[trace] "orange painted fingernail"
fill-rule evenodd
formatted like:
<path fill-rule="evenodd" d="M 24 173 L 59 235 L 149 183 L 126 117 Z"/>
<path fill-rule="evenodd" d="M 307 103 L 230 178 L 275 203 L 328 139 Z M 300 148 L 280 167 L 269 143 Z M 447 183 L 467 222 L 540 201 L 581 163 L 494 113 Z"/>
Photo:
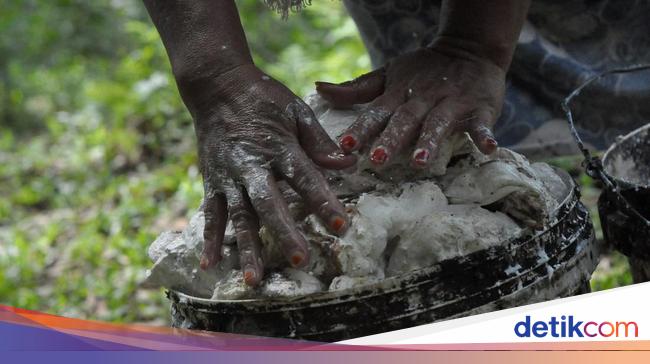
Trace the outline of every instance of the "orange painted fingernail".
<path fill-rule="evenodd" d="M 429 153 L 427 150 L 423 149 L 417 149 L 414 153 L 413 157 L 414 161 L 417 165 L 424 166 L 427 162 L 429 158 Z"/>
<path fill-rule="evenodd" d="M 209 262 L 208 258 L 204 255 L 203 255 L 200 260 L 200 268 L 204 270 L 208 268 Z"/>
<path fill-rule="evenodd" d="M 385 163 L 388 158 L 386 151 L 383 147 L 379 147 L 375 148 L 371 155 L 370 160 L 375 164 L 381 165 Z"/>
<path fill-rule="evenodd" d="M 492 138 L 488 138 L 485 140 L 485 144 L 489 151 L 491 152 L 497 149 L 498 144 L 496 140 Z"/>
<path fill-rule="evenodd" d="M 352 150 L 357 144 L 357 142 L 355 138 L 351 135 L 346 135 L 342 137 L 341 136 L 339 143 L 341 147 L 345 150 Z"/>
<path fill-rule="evenodd" d="M 298 266 L 302 263 L 304 259 L 304 255 L 303 255 L 300 253 L 294 253 L 291 258 L 291 262 L 294 267 Z"/>
<path fill-rule="evenodd" d="M 331 225 L 332 230 L 333 230 L 336 232 L 338 232 L 342 230 L 345 225 L 345 221 L 343 218 L 339 217 L 335 217 L 332 222 Z"/>
<path fill-rule="evenodd" d="M 246 284 L 248 285 L 252 285 L 255 283 L 256 273 L 252 270 L 246 270 L 244 274 L 244 279 Z"/>
<path fill-rule="evenodd" d="M 323 91 L 323 88 L 329 88 L 327 87 L 337 86 L 337 85 L 332 83 L 321 81 L 316 81 L 315 83 L 316 89 L 318 92 Z"/>

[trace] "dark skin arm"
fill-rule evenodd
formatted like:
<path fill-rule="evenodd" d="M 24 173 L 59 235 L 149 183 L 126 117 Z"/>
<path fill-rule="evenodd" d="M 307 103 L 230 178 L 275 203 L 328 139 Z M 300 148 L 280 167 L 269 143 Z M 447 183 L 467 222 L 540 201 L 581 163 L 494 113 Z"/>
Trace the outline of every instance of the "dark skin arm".
<path fill-rule="evenodd" d="M 356 161 L 355 157 L 345 155 L 327 135 L 305 103 L 284 86 L 259 70 L 253 63 L 235 4 L 233 0 L 144 0 L 145 5 L 159 32 L 167 50 L 182 98 L 192 115 L 198 142 L 200 168 L 203 175 L 205 196 L 204 205 L 205 220 L 203 253 L 200 266 L 205 269 L 219 263 L 227 218 L 232 219 L 239 249 L 241 266 L 247 285 L 257 285 L 262 278 L 264 266 L 260 256 L 259 225 L 264 224 L 282 245 L 285 256 L 292 266 L 301 267 L 309 261 L 307 243 L 296 228 L 278 186 L 278 179 L 284 179 L 302 197 L 308 207 L 321 218 L 334 234 L 342 234 L 350 224 L 343 207 L 316 166 L 340 170 L 352 166 Z"/>
<path fill-rule="evenodd" d="M 379 168 L 396 155 L 415 145 L 410 152 L 413 168 L 426 168 L 435 156 L 442 141 L 454 132 L 468 132 L 479 149 L 486 154 L 492 153 L 498 145 L 491 131 L 501 111 L 505 89 L 505 75 L 509 67 L 520 31 L 524 23 L 530 0 L 507 0 L 489 1 L 467 0 L 443 0 L 439 32 L 431 45 L 394 58 L 381 68 L 351 81 L 339 85 L 317 81 L 317 91 L 337 107 L 348 107 L 354 104 L 369 103 L 370 107 L 339 139 L 340 146 L 349 153 L 365 147 L 370 147 L 370 160 Z"/>

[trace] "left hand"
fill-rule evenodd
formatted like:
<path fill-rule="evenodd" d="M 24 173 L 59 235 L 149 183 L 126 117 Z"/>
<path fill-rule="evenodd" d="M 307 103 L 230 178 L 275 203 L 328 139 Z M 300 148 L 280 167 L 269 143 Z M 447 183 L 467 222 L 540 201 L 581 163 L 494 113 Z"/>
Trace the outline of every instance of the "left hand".
<path fill-rule="evenodd" d="M 442 141 L 455 132 L 468 132 L 476 145 L 484 154 L 490 154 L 496 149 L 497 143 L 491 131 L 500 113 L 504 98 L 506 70 L 487 58 L 472 53 L 462 48 L 445 45 L 419 49 L 394 58 L 383 67 L 353 80 L 338 84 L 316 82 L 318 93 L 336 108 L 345 108 L 355 104 L 370 103 L 368 109 L 340 136 L 339 143 L 344 152 L 349 153 L 371 145 L 369 157 L 374 166 L 380 166 L 415 143 L 411 158 L 412 166 L 423 169 L 435 156 Z"/>

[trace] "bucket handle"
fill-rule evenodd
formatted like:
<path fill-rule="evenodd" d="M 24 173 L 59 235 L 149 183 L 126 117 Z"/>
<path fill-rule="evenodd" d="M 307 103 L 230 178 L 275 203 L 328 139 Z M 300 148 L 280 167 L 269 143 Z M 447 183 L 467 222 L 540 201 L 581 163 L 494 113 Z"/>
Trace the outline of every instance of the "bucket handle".
<path fill-rule="evenodd" d="M 561 107 L 569 124 L 571 133 L 579 148 L 584 157 L 583 164 L 586 172 L 590 177 L 602 181 L 608 191 L 613 192 L 617 199 L 622 203 L 624 207 L 647 225 L 650 226 L 650 221 L 637 211 L 620 192 L 618 184 L 614 178 L 605 172 L 601 159 L 597 156 L 593 156 L 583 143 L 575 126 L 573 116 L 570 107 L 570 103 L 575 97 L 579 96 L 582 90 L 592 83 L 606 76 L 614 74 L 622 74 L 646 70 L 650 70 L 650 64 L 639 64 L 626 67 L 613 69 L 608 70 L 590 77 L 571 92 L 561 103 Z"/>

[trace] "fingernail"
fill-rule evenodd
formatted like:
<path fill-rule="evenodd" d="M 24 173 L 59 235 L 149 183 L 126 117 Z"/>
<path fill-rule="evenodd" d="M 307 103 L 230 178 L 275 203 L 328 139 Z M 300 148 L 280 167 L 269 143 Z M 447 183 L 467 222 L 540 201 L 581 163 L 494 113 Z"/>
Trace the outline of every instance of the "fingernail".
<path fill-rule="evenodd" d="M 342 231 L 346 224 L 346 222 L 344 218 L 336 216 L 332 221 L 330 225 L 331 229 L 335 232 L 338 233 Z"/>
<path fill-rule="evenodd" d="M 352 150 L 357 144 L 357 142 L 355 138 L 351 135 L 346 135 L 342 137 L 341 136 L 339 143 L 341 147 L 342 148 L 347 151 Z"/>
<path fill-rule="evenodd" d="M 204 270 L 208 268 L 209 262 L 208 258 L 204 255 L 202 255 L 200 261 L 200 268 Z"/>
<path fill-rule="evenodd" d="M 488 153 L 490 153 L 494 152 L 497 148 L 498 144 L 496 140 L 492 138 L 487 138 L 485 141 L 485 146 L 487 150 Z"/>
<path fill-rule="evenodd" d="M 315 81 L 316 91 L 321 91 L 323 87 L 330 87 L 335 86 L 335 84 L 327 82 L 319 81 Z"/>
<path fill-rule="evenodd" d="M 414 151 L 413 158 L 415 164 L 422 166 L 426 165 L 427 162 L 429 158 L 429 152 L 425 149 L 420 148 Z"/>
<path fill-rule="evenodd" d="M 371 155 L 370 160 L 375 164 L 381 165 L 385 163 L 388 158 L 388 156 L 384 147 L 379 147 L 375 148 Z"/>
<path fill-rule="evenodd" d="M 244 280 L 247 285 L 251 285 L 251 286 L 255 284 L 256 274 L 255 270 L 252 268 L 247 268 L 245 271 L 244 276 Z"/>
<path fill-rule="evenodd" d="M 297 267 L 301 265 L 304 259 L 304 255 L 302 253 L 296 252 L 298 253 L 294 253 L 291 257 L 291 262 L 294 267 Z"/>

